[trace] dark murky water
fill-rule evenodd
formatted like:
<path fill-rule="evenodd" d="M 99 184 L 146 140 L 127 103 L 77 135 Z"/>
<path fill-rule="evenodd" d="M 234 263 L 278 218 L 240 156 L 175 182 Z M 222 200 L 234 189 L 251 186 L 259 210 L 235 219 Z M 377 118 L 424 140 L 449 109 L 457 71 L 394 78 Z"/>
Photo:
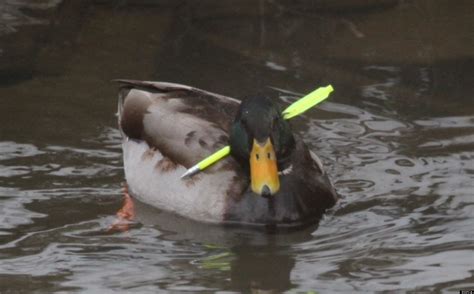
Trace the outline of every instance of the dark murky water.
<path fill-rule="evenodd" d="M 408 290 L 440 292 L 474 288 L 474 129 L 472 1 L 301 1 L 249 1 L 225 3 L 208 1 L 116 1 L 5 0 L 0 6 L 0 292 L 85 292 L 90 293 L 178 291 L 246 291 L 267 290 L 296 292 L 317 291 L 324 293 Z M 295 128 L 322 158 L 343 200 L 314 228 L 289 234 L 271 235 L 245 230 L 229 230 L 195 223 L 139 205 L 137 221 L 125 232 L 109 232 L 122 201 L 123 176 L 119 135 L 115 125 L 116 87 L 108 82 L 115 77 L 178 82 L 236 97 L 264 90 L 287 101 L 322 84 L 332 83 L 336 90 L 331 100 L 293 123 Z"/>

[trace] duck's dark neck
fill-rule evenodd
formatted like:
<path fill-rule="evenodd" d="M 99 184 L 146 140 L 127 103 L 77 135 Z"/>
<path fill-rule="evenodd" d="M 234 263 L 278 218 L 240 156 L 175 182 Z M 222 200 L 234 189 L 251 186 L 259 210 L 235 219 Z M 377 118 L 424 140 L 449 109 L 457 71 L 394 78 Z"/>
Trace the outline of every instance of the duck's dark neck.
<path fill-rule="evenodd" d="M 292 161 L 295 154 L 295 149 L 293 145 L 292 148 L 288 149 L 288 150 L 285 154 L 281 154 L 281 155 L 277 157 L 278 163 L 278 168 L 279 172 L 284 172 L 284 171 L 289 169 L 292 165 Z"/>
<path fill-rule="evenodd" d="M 254 193 L 249 189 L 239 198 L 233 198 L 228 202 L 227 209 L 224 215 L 224 221 L 248 223 L 258 225 L 271 225 L 293 227 L 297 227 L 305 224 L 314 223 L 318 221 L 326 209 L 334 205 L 336 197 L 335 192 L 327 177 L 320 169 L 311 157 L 308 149 L 303 142 L 297 141 L 290 157 L 286 158 L 287 169 L 286 174 L 280 174 L 280 190 L 274 195 L 265 198 Z"/>

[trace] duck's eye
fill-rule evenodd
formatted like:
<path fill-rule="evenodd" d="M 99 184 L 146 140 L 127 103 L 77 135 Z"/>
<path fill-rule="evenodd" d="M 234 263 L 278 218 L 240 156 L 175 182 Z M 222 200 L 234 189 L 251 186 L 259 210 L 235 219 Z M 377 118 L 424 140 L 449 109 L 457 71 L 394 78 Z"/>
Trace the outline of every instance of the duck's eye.
<path fill-rule="evenodd" d="M 267 153 L 267 158 L 270 159 L 271 159 L 271 154 L 269 153 Z"/>
<path fill-rule="evenodd" d="M 256 154 L 256 159 L 259 160 L 259 154 Z"/>

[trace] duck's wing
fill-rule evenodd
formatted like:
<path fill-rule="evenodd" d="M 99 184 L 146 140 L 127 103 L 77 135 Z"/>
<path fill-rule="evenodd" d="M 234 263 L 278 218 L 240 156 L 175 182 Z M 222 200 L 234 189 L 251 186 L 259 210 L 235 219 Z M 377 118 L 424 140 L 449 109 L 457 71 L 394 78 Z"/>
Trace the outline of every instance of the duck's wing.
<path fill-rule="evenodd" d="M 228 134 L 232 121 L 235 116 L 240 102 L 232 98 L 216 94 L 192 87 L 173 83 L 126 80 L 115 80 L 121 84 L 118 115 L 121 132 L 126 140 L 139 140 L 147 142 L 150 148 L 155 148 L 172 161 L 187 168 L 204 158 L 218 149 L 228 144 Z"/>

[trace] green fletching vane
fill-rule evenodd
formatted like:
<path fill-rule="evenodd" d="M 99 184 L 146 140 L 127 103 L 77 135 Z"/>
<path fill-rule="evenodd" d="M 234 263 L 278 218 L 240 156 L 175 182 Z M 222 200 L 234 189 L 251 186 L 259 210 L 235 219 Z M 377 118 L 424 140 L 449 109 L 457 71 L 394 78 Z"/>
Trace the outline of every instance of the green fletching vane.
<path fill-rule="evenodd" d="M 289 119 L 294 117 L 302 113 L 318 104 L 328 98 L 330 94 L 334 89 L 331 85 L 327 85 L 329 86 L 319 88 L 295 102 L 283 111 L 283 115 L 284 119 Z"/>
<path fill-rule="evenodd" d="M 320 103 L 329 97 L 330 93 L 334 90 L 332 86 L 328 84 L 328 86 L 319 88 L 307 95 L 293 103 L 282 112 L 284 119 L 289 119 L 294 117 L 304 112 Z M 226 146 L 201 161 L 192 167 L 187 170 L 180 178 L 190 177 L 196 174 L 230 154 L 230 146 Z"/>

